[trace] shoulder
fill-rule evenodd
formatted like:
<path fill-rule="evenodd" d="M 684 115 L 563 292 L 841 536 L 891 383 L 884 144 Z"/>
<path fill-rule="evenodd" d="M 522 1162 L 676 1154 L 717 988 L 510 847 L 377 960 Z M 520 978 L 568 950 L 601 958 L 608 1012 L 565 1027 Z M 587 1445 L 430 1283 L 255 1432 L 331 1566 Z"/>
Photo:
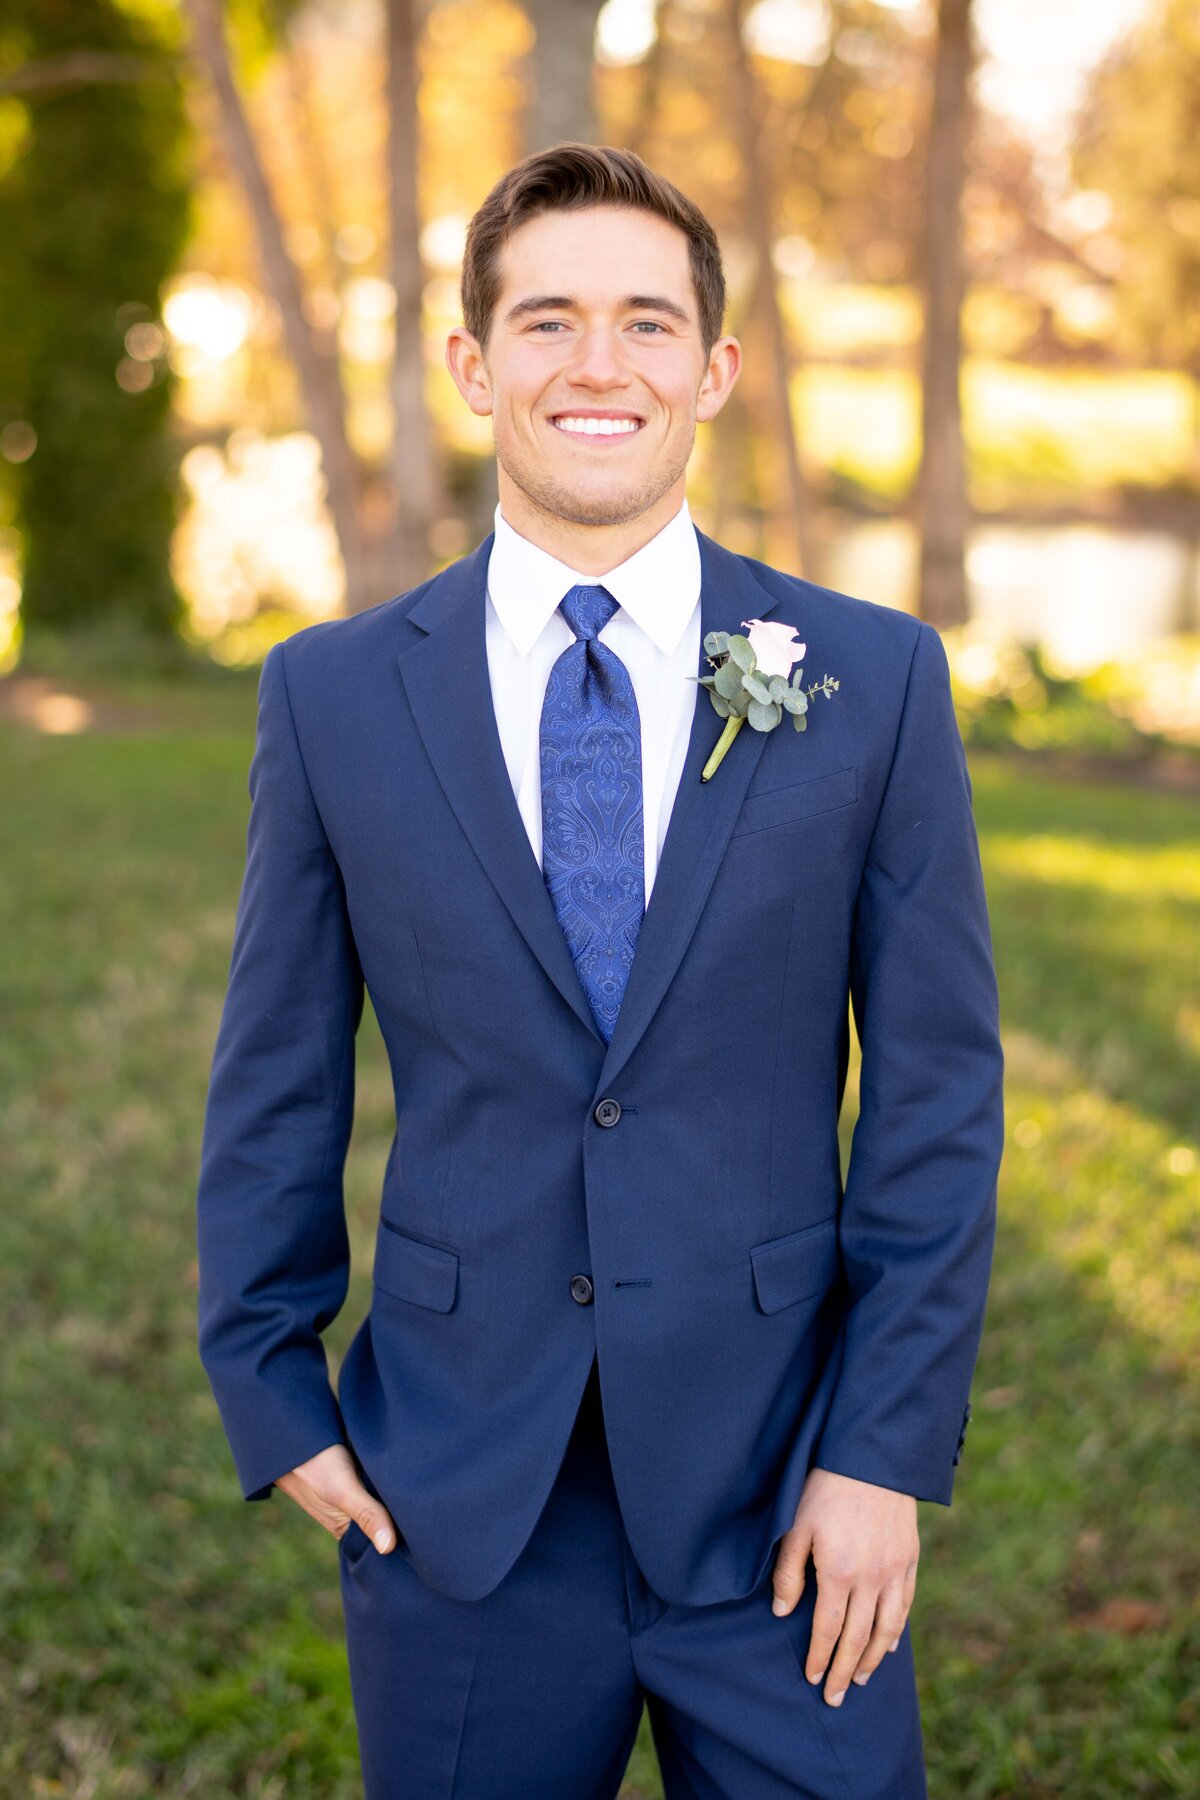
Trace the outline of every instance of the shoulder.
<path fill-rule="evenodd" d="M 425 582 L 408 591 L 356 613 L 318 621 L 302 626 L 273 648 L 285 666 L 289 680 L 295 675 L 302 677 L 315 667 L 327 670 L 332 666 L 368 661 L 393 649 L 398 653 L 417 630 L 408 624 L 408 615 L 430 584 Z"/>
<path fill-rule="evenodd" d="M 852 691 L 880 721 L 884 737 L 893 740 L 905 709 L 933 705 L 939 713 L 948 714 L 952 707 L 952 681 L 947 651 L 937 628 L 898 607 L 872 601 L 798 577 L 752 557 L 738 555 L 744 571 L 772 599 L 772 617 L 792 623 L 806 647 L 804 664 L 808 678 L 827 672 L 838 677 L 847 696 Z"/>
<path fill-rule="evenodd" d="M 902 658 L 906 669 L 922 639 L 932 639 L 941 651 L 941 637 L 931 626 L 897 607 L 855 596 L 791 574 L 752 557 L 739 554 L 739 561 L 780 607 L 783 617 L 790 602 L 795 608 L 797 620 L 803 622 L 805 636 L 818 628 L 838 649 Z M 810 652 L 819 648 L 810 643 Z"/>
<path fill-rule="evenodd" d="M 305 625 L 271 647 L 264 664 L 264 682 L 282 681 L 294 714 L 304 718 L 334 719 L 343 704 L 355 710 L 374 686 L 394 672 L 395 660 L 422 632 L 408 617 L 436 576 L 413 588 L 361 611 Z"/>

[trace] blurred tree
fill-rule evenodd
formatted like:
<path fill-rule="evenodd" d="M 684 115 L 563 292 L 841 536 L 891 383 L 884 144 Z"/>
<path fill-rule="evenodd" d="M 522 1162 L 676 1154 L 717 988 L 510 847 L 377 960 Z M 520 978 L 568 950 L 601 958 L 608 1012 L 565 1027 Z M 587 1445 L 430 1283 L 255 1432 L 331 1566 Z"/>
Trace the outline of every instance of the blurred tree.
<path fill-rule="evenodd" d="M 419 10 L 414 0 L 386 0 L 388 129 L 386 147 L 389 219 L 388 254 L 390 280 L 395 296 L 394 347 L 390 373 L 394 425 L 388 461 L 392 487 L 381 510 L 382 529 L 373 533 L 376 555 L 361 602 L 367 604 L 416 584 L 429 574 L 429 531 L 443 504 L 443 471 L 425 397 L 426 364 L 422 331 L 422 309 L 426 275 L 420 249 L 421 220 L 419 198 L 420 146 L 418 103 L 417 46 Z"/>
<path fill-rule="evenodd" d="M 595 118 L 592 96 L 593 48 L 596 24 L 603 0 L 526 0 L 526 9 L 536 31 L 532 50 L 527 104 L 524 121 L 525 153 L 547 148 L 562 140 L 595 142 Z"/>
<path fill-rule="evenodd" d="M 1155 366 L 1181 369 L 1190 376 L 1192 396 L 1192 466 L 1188 494 L 1176 495 L 1175 521 L 1190 545 L 1190 565 L 1179 586 L 1179 628 L 1188 629 L 1200 589 L 1200 14 L 1193 0 L 1155 0 L 1151 9 L 1094 70 L 1076 125 L 1071 172 L 1086 193 L 1105 195 L 1110 213 L 1095 218 L 1094 250 L 1113 270 L 1117 346 L 1124 355 Z"/>
<path fill-rule="evenodd" d="M 784 481 L 776 484 L 786 492 L 786 517 L 792 534 L 792 572 L 812 576 L 812 557 L 809 528 L 810 501 L 802 467 L 797 411 L 792 402 L 795 357 L 781 303 L 773 250 L 776 235 L 772 204 L 773 188 L 762 147 L 766 103 L 747 52 L 744 35 L 746 0 L 726 0 L 726 29 L 730 46 L 734 111 L 744 177 L 744 215 L 753 246 L 756 266 L 755 283 L 749 312 L 762 318 L 770 354 L 770 421 L 773 443 L 784 472 Z"/>
<path fill-rule="evenodd" d="M 964 549 L 969 524 L 960 404 L 961 320 L 965 286 L 962 246 L 962 200 L 971 123 L 970 80 L 974 55 L 971 0 L 939 0 L 937 49 L 931 122 L 926 157 L 924 230 L 922 235 L 924 322 L 922 385 L 922 452 L 918 486 L 920 545 L 918 610 L 922 618 L 940 628 L 965 622 L 968 616 Z"/>
<path fill-rule="evenodd" d="M 384 14 L 387 60 L 388 133 L 385 150 L 389 192 L 389 275 L 396 302 L 391 387 L 395 421 L 389 457 L 383 470 L 366 468 L 351 446 L 335 328 L 323 330 L 311 322 L 302 277 L 287 247 L 285 222 L 252 130 L 228 45 L 221 0 L 183 0 L 193 28 L 192 51 L 211 83 L 228 160 L 253 216 L 263 279 L 280 313 L 288 353 L 297 376 L 309 425 L 320 446 L 330 509 L 342 553 L 348 610 L 357 611 L 416 584 L 429 573 L 429 529 L 439 503 L 438 461 L 424 395 L 425 362 L 421 334 L 421 307 L 425 281 L 419 243 L 417 91 L 417 11 L 414 0 L 386 0 Z M 269 20 L 285 36 L 296 0 L 273 0 Z M 292 96 L 303 95 L 300 75 L 293 71 Z M 321 169 L 324 161 L 310 150 L 309 169 Z"/>
<path fill-rule="evenodd" d="M 23 544 L 22 633 L 26 661 L 56 659 L 63 639 L 162 640 L 173 637 L 183 606 L 170 574 L 169 545 L 176 518 L 177 452 L 168 429 L 172 380 L 160 315 L 160 289 L 185 242 L 189 219 L 188 132 L 174 67 L 170 9 L 127 11 L 111 0 L 7 0 L 0 24 L 0 65 L 6 76 L 0 107 L 0 308 L 0 440 Z"/>
<path fill-rule="evenodd" d="M 929 604 L 934 604 L 933 559 L 944 560 L 951 590 L 942 610 L 955 617 L 963 602 L 962 539 L 970 514 L 969 465 L 959 415 L 960 354 L 1094 364 L 1109 354 L 1104 339 L 1073 334 L 1063 292 L 1108 286 L 1106 251 L 1050 211 L 1035 150 L 1001 113 L 970 105 L 954 151 L 953 86 L 971 60 L 942 45 L 935 7 L 883 7 L 870 0 L 826 0 L 808 7 L 746 6 L 742 32 L 757 98 L 757 191 L 769 216 L 776 280 L 812 534 L 829 532 L 832 507 L 878 512 L 887 504 L 930 532 Z M 712 498 L 735 535 L 760 543 L 755 553 L 796 557 L 795 503 L 781 431 L 778 336 L 761 298 L 761 222 L 747 203 L 746 140 L 728 34 L 713 3 L 659 0 L 649 46 L 639 58 L 599 69 L 598 93 L 608 140 L 629 142 L 698 196 L 721 233 L 730 275 L 730 329 L 743 338 L 746 366 L 715 437 Z M 861 462 L 830 467 L 801 402 L 819 390 L 805 377 L 825 362 L 858 367 L 911 370 L 931 443 L 947 416 L 951 438 L 922 476 L 920 433 L 913 431 L 907 496 L 873 489 Z M 832 346 L 805 316 L 810 298 L 830 323 L 822 292 L 827 282 L 876 290 L 846 301 L 873 303 L 887 293 L 929 295 L 931 335 L 900 329 L 871 343 L 861 331 Z M 957 275 L 930 238 L 929 182 L 937 196 L 948 173 Z M 979 503 L 1003 501 L 1004 491 L 981 467 L 974 478 Z M 753 429 L 730 455 L 739 402 Z M 939 54 L 945 88 L 934 108 Z M 932 149 L 934 123 L 952 130 Z M 954 487 L 947 505 L 938 496 L 946 482 Z M 935 466 L 938 456 L 949 456 L 948 475 Z M 925 358 L 935 384 L 925 393 Z M 956 340 L 947 354 L 946 319 Z M 958 297 L 942 290 L 946 274 Z"/>
<path fill-rule="evenodd" d="M 646 145 L 657 121 L 665 63 L 664 47 L 666 43 L 665 16 L 671 0 L 652 0 L 654 27 L 649 47 L 635 67 L 637 71 L 633 114 L 623 128 L 617 127 L 616 135 L 623 144 L 648 160 Z"/>
<path fill-rule="evenodd" d="M 687 0 L 657 0 L 654 36 L 634 80 L 604 73 L 600 92 L 615 141 L 628 141 L 699 197 L 721 234 L 730 275 L 730 330 L 742 338 L 745 367 L 716 434 L 714 505 L 735 530 L 756 540 L 756 554 L 774 555 L 798 570 L 812 570 L 814 484 L 831 491 L 837 483 L 803 455 L 803 413 L 795 403 L 809 351 L 795 274 L 888 283 L 914 280 L 932 50 L 922 19 L 861 0 L 833 0 L 788 19 L 784 9 L 724 0 L 722 17 Z M 865 353 L 863 360 L 886 362 L 910 357 L 906 347 Z"/>
<path fill-rule="evenodd" d="M 1096 253 L 1113 266 L 1113 293 L 1117 309 L 1117 342 L 1123 353 L 1153 366 L 1187 370 L 1194 382 L 1194 481 L 1200 486 L 1200 10 L 1194 0 L 1155 0 L 1150 10 L 1094 70 L 1076 125 L 1072 162 L 1073 177 L 1084 191 L 1106 195 L 1110 211 L 1097 213 L 1092 234 Z"/>

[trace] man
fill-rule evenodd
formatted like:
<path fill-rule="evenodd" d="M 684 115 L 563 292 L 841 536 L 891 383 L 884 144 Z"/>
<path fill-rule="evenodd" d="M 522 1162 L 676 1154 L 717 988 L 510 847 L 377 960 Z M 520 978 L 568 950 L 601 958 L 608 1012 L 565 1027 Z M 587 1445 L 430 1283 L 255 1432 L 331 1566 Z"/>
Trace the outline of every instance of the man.
<path fill-rule="evenodd" d="M 1003 1133 L 997 996 L 967 771 L 939 635 L 903 612 L 827 590 L 726 550 L 691 524 L 684 485 L 696 424 L 716 418 L 739 373 L 715 233 L 693 203 L 629 152 L 563 143 L 511 169 L 471 221 L 463 269 L 464 325 L 449 333 L 446 361 L 466 404 L 493 422 L 500 495 L 494 530 L 473 552 L 413 590 L 355 617 L 310 627 L 269 652 L 262 674 L 247 861 L 208 1106 L 199 1193 L 200 1347 L 248 1501 L 279 1487 L 337 1537 L 350 1669 L 367 1800 L 597 1800 L 617 1793 L 645 1700 L 669 1796 L 916 1800 L 926 1783 L 908 1619 L 918 1562 L 917 1500 L 949 1504 L 984 1314 Z M 320 1334 L 342 1307 L 350 1269 L 342 1189 L 363 989 L 369 990 L 394 1074 L 397 1127 L 383 1181 L 371 1304 L 331 1388 Z M 705 685 L 732 638 L 755 642 L 760 684 L 781 641 L 808 662 L 803 733 L 772 693 L 711 766 L 723 723 Z M 861 1106 L 843 1192 L 837 1138 L 852 1006 L 862 1047 Z"/>

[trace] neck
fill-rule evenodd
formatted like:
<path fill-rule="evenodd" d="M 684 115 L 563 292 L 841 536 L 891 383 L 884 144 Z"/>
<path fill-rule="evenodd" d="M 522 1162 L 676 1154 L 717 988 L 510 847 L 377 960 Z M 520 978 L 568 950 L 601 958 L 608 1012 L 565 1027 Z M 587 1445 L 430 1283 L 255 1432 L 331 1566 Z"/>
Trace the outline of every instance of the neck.
<path fill-rule="evenodd" d="M 498 467 L 498 492 L 503 519 L 520 535 L 579 573 L 599 577 L 621 564 L 651 540 L 680 510 L 687 495 L 683 475 L 646 510 L 629 519 L 595 525 L 564 518 L 545 509 L 514 483 Z"/>

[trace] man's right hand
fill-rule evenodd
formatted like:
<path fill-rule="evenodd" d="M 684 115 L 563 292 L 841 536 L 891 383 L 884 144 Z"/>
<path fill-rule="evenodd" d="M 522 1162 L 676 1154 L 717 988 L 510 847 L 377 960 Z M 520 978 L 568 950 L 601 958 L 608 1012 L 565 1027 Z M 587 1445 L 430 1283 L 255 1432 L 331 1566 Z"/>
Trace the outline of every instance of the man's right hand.
<path fill-rule="evenodd" d="M 379 1551 L 384 1554 L 393 1549 L 397 1540 L 396 1529 L 386 1509 L 361 1483 L 353 1456 L 343 1443 L 331 1445 L 278 1479 L 274 1484 L 340 1540 L 353 1522 L 358 1524 Z"/>

